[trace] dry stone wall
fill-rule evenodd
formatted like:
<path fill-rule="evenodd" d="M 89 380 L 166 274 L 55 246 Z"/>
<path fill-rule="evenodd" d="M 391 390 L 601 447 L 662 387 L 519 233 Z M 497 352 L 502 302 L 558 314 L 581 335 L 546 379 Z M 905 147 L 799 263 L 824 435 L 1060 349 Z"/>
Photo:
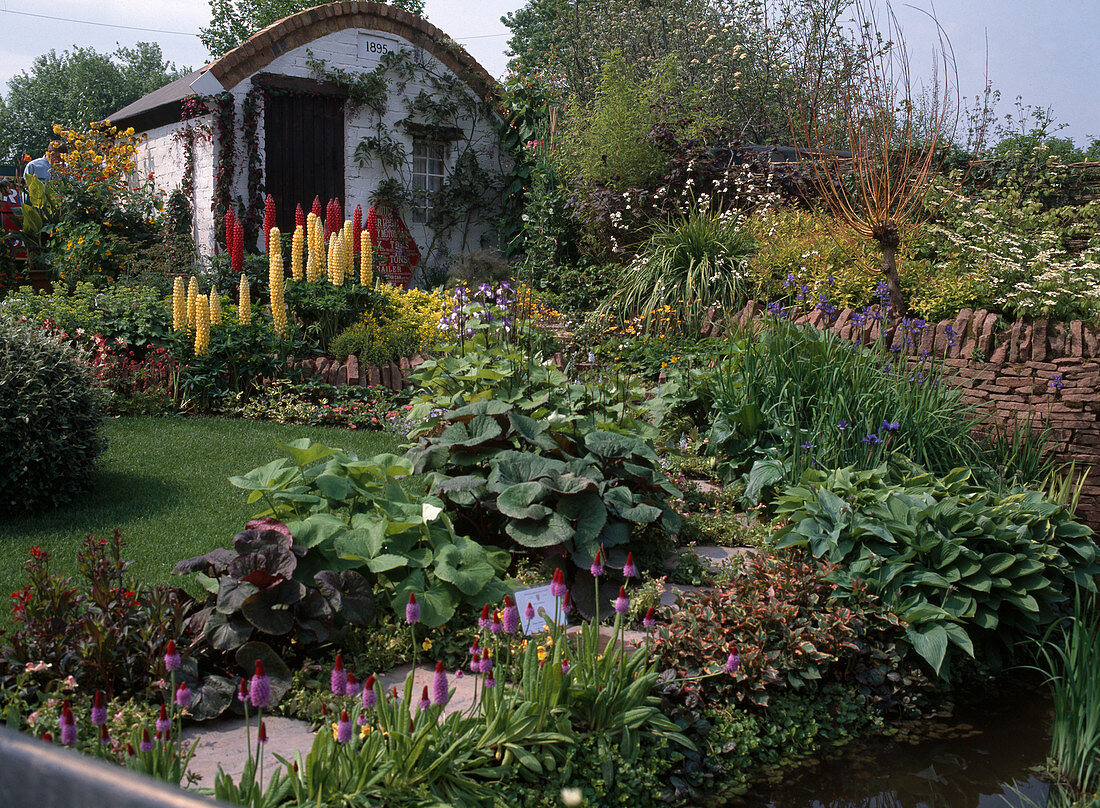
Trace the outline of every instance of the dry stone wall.
<path fill-rule="evenodd" d="M 927 324 L 910 344 L 905 340 L 904 330 L 895 324 L 882 333 L 882 322 L 845 308 L 832 315 L 817 311 L 793 315 L 794 320 L 832 331 L 847 340 L 868 344 L 883 336 L 890 345 L 915 363 L 927 352 L 944 362 L 947 379 L 963 388 L 966 397 L 999 423 L 1012 425 L 1034 411 L 1037 418 L 1049 419 L 1056 442 L 1058 458 L 1065 462 L 1076 461 L 1079 469 L 1092 467 L 1084 486 L 1078 516 L 1100 532 L 1100 330 L 1077 320 L 1064 323 L 1042 319 L 1005 324 L 998 315 L 982 310 L 963 309 L 954 319 Z M 765 307 L 752 301 L 733 318 L 741 324 L 769 315 Z M 720 326 L 709 319 L 703 328 L 703 336 L 720 334 Z"/>

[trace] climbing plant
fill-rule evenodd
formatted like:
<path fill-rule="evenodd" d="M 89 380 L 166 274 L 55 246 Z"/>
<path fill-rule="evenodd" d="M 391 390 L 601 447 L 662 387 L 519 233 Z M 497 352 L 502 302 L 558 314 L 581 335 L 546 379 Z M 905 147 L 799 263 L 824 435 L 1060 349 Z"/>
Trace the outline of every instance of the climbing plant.
<path fill-rule="evenodd" d="M 307 63 L 317 80 L 331 82 L 347 92 L 351 108 L 367 110 L 371 131 L 358 142 L 352 158 L 362 167 L 379 164 L 385 177 L 371 196 L 372 203 L 386 202 L 397 210 L 425 209 L 431 240 L 423 254 L 436 263 L 448 263 L 447 246 L 455 234 L 460 234 L 459 251 L 478 247 L 467 240 L 474 231 L 484 225 L 498 225 L 503 204 L 506 157 L 501 148 L 502 122 L 500 113 L 489 100 L 476 97 L 462 77 L 453 75 L 421 49 L 388 51 L 373 70 L 355 73 L 330 66 L 307 50 Z M 397 135 L 398 131 L 447 143 L 452 152 L 439 190 L 414 189 L 406 138 Z M 391 125 L 391 98 L 401 102 L 403 116 Z"/>
<path fill-rule="evenodd" d="M 224 221 L 225 215 L 231 204 L 231 190 L 236 166 L 235 129 L 236 114 L 234 96 L 229 92 L 223 92 L 213 99 L 215 106 L 214 125 L 218 158 L 218 164 L 215 173 L 215 185 L 213 199 L 214 222 Z M 222 229 L 215 227 L 215 236 L 219 245 L 225 247 L 225 236 Z"/>

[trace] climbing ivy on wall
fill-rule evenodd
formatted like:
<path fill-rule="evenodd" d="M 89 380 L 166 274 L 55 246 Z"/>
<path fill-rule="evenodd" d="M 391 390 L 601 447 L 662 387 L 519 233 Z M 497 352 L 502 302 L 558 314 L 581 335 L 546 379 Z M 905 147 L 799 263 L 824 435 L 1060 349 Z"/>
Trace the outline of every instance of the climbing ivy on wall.
<path fill-rule="evenodd" d="M 173 133 L 173 138 L 181 144 L 184 156 L 184 167 L 181 182 L 181 189 L 189 204 L 193 202 L 195 171 L 195 155 L 194 151 L 196 142 L 208 142 L 211 138 L 211 125 L 207 123 L 198 123 L 194 119 L 209 114 L 210 110 L 205 99 L 195 96 L 184 98 L 181 104 L 181 121 L 185 125 Z"/>
<path fill-rule="evenodd" d="M 385 52 L 372 71 L 354 72 L 331 67 L 307 50 L 307 63 L 316 78 L 335 84 L 348 93 L 349 110 L 365 109 L 373 120 L 373 132 L 360 140 L 352 157 L 362 167 L 379 163 L 385 176 L 370 198 L 372 203 L 386 202 L 402 212 L 426 205 L 431 241 L 423 253 L 442 271 L 453 256 L 445 254 L 445 247 L 456 232 L 462 234 L 460 252 L 479 245 L 468 244 L 468 237 L 477 227 L 496 224 L 501 210 L 505 175 L 502 164 L 500 115 L 490 103 L 473 95 L 464 81 L 448 71 L 420 49 Z M 411 165 L 404 138 L 398 136 L 384 123 L 392 97 L 402 102 L 404 115 L 395 125 L 409 134 L 423 134 L 448 143 L 454 152 L 439 191 L 412 188 Z"/>
<path fill-rule="evenodd" d="M 218 160 L 215 175 L 215 184 L 213 198 L 214 222 L 222 222 L 231 204 L 231 189 L 236 167 L 235 128 L 235 102 L 232 93 L 224 92 L 214 97 L 215 110 L 214 123 Z M 225 239 L 224 228 L 214 227 L 216 241 L 221 247 L 225 247 Z"/>
<path fill-rule="evenodd" d="M 262 190 L 262 156 L 259 144 L 258 124 L 262 109 L 263 89 L 253 84 L 244 97 L 242 104 L 242 134 L 247 160 L 247 191 L 243 206 L 242 222 L 246 244 L 253 245 L 257 243 L 264 210 L 264 202 Z"/>

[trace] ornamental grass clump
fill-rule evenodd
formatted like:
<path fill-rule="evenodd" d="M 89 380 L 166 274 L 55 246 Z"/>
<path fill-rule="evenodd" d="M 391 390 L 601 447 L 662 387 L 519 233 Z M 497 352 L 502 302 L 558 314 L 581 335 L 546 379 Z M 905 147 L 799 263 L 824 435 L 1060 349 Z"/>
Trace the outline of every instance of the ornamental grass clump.
<path fill-rule="evenodd" d="M 706 209 L 695 209 L 678 220 L 659 225 L 633 262 L 624 269 L 613 292 L 599 307 L 599 313 L 624 321 L 639 318 L 647 330 L 655 329 L 658 312 L 671 312 L 685 328 L 697 327 L 710 310 L 714 310 L 716 319 L 723 319 L 744 305 L 752 288 L 747 262 L 755 249 L 754 240 L 737 215 Z"/>
<path fill-rule="evenodd" d="M 17 321 L 0 313 L 0 515 L 55 507 L 90 487 L 95 459 L 107 448 L 102 432 L 107 397 L 96 381 L 82 351 L 74 348 L 62 336 L 36 323 Z"/>

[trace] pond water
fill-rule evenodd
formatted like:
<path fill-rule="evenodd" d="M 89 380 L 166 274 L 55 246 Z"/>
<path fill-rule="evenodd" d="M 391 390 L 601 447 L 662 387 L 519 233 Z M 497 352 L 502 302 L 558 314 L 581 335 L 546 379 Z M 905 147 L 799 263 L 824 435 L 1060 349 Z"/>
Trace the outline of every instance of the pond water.
<path fill-rule="evenodd" d="M 998 699 L 957 709 L 952 718 L 936 721 L 920 739 L 898 740 L 879 739 L 850 748 L 840 756 L 798 771 L 779 784 L 759 787 L 737 800 L 733 805 L 778 808 L 1019 808 L 1044 805 L 1048 788 L 1032 769 L 1044 763 L 1049 750 L 1050 705 L 1040 687 L 1007 692 Z"/>

